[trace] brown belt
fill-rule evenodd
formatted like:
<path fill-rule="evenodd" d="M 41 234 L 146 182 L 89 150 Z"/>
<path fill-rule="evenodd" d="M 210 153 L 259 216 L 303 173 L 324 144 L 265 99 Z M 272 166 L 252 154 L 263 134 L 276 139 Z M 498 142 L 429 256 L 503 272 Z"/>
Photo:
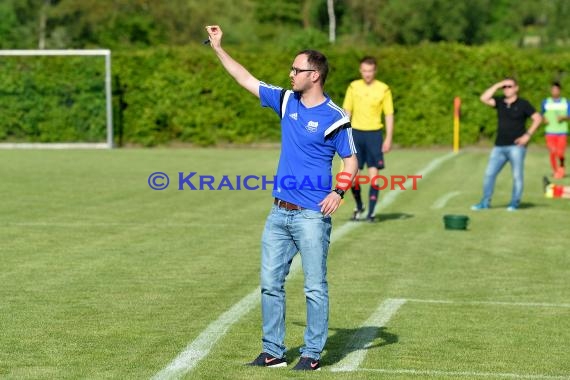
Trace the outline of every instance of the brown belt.
<path fill-rule="evenodd" d="M 303 210 L 303 208 L 299 206 L 292 203 L 281 200 L 277 198 L 274 199 L 274 204 L 278 206 L 279 208 L 283 208 L 287 210 Z"/>

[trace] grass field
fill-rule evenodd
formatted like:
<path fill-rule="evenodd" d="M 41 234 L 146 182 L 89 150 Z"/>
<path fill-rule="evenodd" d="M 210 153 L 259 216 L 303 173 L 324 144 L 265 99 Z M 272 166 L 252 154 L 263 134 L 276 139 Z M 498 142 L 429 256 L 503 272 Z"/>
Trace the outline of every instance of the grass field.
<path fill-rule="evenodd" d="M 507 213 L 511 182 L 507 168 L 498 179 L 493 210 L 472 213 L 468 207 L 479 200 L 488 151 L 469 151 L 454 156 L 445 151 L 394 150 L 387 158 L 388 174 L 408 175 L 427 171 L 415 191 L 383 192 L 377 224 L 348 222 L 353 206 L 350 196 L 335 216 L 329 266 L 331 306 L 330 335 L 322 360 L 321 373 L 299 374 L 286 369 L 257 369 L 242 366 L 260 352 L 261 323 L 258 296 L 260 235 L 271 204 L 271 191 L 207 191 L 177 190 L 177 172 L 197 172 L 203 175 L 272 175 L 278 159 L 277 149 L 178 149 L 90 151 L 0 151 L 0 284 L 0 379 L 149 379 L 160 373 L 192 343 L 205 350 L 183 377 L 206 379 L 321 378 L 341 379 L 412 378 L 477 378 L 554 379 L 570 378 L 570 260 L 568 232 L 570 200 L 544 199 L 540 180 L 548 170 L 547 152 L 535 147 L 527 156 L 524 201 L 521 210 Z M 288 282 L 287 327 L 288 361 L 296 362 L 305 324 L 305 310 L 301 274 L 293 272 Z M 470 216 L 469 231 L 445 231 L 442 216 L 453 212 Z M 146 179 L 155 170 L 170 174 L 171 186 L 164 191 L 151 191 Z M 250 295 L 255 302 L 238 316 L 231 309 Z M 236 318 L 218 323 L 223 315 Z"/>

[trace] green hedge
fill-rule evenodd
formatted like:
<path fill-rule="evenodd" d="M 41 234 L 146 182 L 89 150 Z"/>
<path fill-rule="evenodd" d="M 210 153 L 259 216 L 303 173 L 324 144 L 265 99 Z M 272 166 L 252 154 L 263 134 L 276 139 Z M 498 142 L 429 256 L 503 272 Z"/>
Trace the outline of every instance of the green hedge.
<path fill-rule="evenodd" d="M 93 58 L 63 57 L 0 57 L 0 132 L 0 141 L 58 142 L 63 141 L 92 141 L 105 140 L 105 104 L 104 61 L 102 57 Z"/>
<path fill-rule="evenodd" d="M 414 47 L 380 47 L 368 50 L 325 46 L 320 49 L 330 58 L 331 70 L 325 89 L 340 106 L 349 81 L 358 78 L 358 61 L 362 55 L 375 55 L 379 61 L 378 78 L 391 85 L 394 96 L 396 115 L 395 143 L 401 146 L 452 145 L 453 99 L 458 95 L 462 100 L 461 125 L 461 145 L 477 143 L 481 140 L 492 140 L 496 129 L 495 112 L 478 101 L 479 95 L 486 88 L 509 74 L 519 78 L 522 97 L 528 98 L 537 109 L 542 99 L 548 95 L 551 80 L 558 79 L 565 83 L 564 73 L 570 65 L 570 53 L 549 53 L 494 45 L 467 47 L 457 44 L 427 44 Z M 123 88 L 122 100 L 126 105 L 121 113 L 116 94 L 115 104 L 116 141 L 125 144 L 152 146 L 177 142 L 185 142 L 203 146 L 221 143 L 250 143 L 279 141 L 278 117 L 270 110 L 261 108 L 257 99 L 236 84 L 224 70 L 209 47 L 194 45 L 184 48 L 169 48 L 113 53 L 113 74 Z M 35 58 L 16 62 L 3 59 L 0 68 L 0 110 L 4 121 L 0 126 L 0 140 L 57 141 L 89 141 L 105 139 L 102 64 L 76 64 L 70 58 L 53 60 Z M 256 77 L 266 82 L 281 86 L 288 86 L 288 71 L 296 51 L 267 47 L 246 48 L 227 45 L 226 49 Z M 65 84 L 61 84 L 62 76 L 50 74 L 65 72 Z M 46 66 L 43 70 L 34 70 L 40 63 Z M 119 90 L 115 80 L 115 94 Z"/>

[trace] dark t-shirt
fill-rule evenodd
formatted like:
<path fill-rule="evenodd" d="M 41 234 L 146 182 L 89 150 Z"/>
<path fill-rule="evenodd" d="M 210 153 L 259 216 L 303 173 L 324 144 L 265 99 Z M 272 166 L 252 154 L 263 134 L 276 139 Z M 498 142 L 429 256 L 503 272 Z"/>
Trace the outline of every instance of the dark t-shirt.
<path fill-rule="evenodd" d="M 530 116 L 536 112 L 534 107 L 525 99 L 519 98 L 516 101 L 509 105 L 504 102 L 505 96 L 498 96 L 493 98 L 495 99 L 498 118 L 498 129 L 495 144 L 497 146 L 506 146 L 515 144 L 515 140 L 523 135 L 526 131 L 525 123 Z"/>

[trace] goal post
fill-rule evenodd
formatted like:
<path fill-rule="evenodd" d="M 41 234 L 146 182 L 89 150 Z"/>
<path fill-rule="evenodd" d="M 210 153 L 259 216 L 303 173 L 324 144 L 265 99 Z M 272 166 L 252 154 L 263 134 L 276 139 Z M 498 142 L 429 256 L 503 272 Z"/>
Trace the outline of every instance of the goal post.
<path fill-rule="evenodd" d="M 112 93 L 111 62 L 111 51 L 107 49 L 92 49 L 88 50 L 78 49 L 52 50 L 37 50 L 32 49 L 28 50 L 0 50 L 0 57 L 7 56 L 15 57 L 34 56 L 102 56 L 105 60 L 105 74 L 104 79 L 105 101 L 105 108 L 106 138 L 106 142 L 102 143 L 78 142 L 74 143 L 64 142 L 43 143 L 17 142 L 10 143 L 8 142 L 0 143 L 0 148 L 6 148 L 10 149 L 19 148 L 25 149 L 34 148 L 60 149 L 75 148 L 105 148 L 109 149 L 113 148 L 113 126 Z"/>

